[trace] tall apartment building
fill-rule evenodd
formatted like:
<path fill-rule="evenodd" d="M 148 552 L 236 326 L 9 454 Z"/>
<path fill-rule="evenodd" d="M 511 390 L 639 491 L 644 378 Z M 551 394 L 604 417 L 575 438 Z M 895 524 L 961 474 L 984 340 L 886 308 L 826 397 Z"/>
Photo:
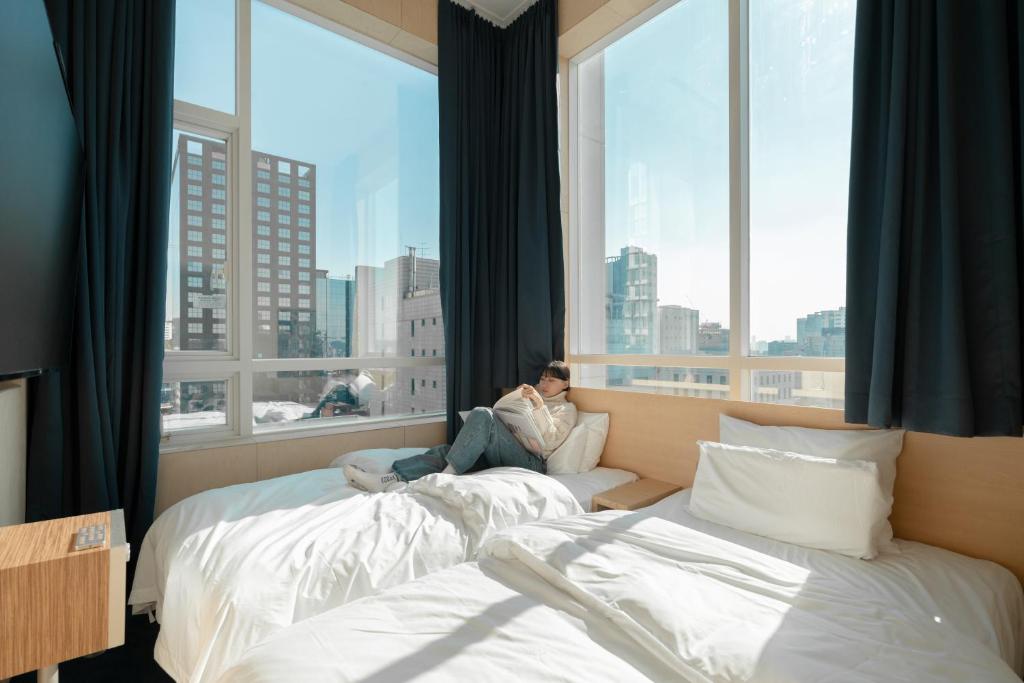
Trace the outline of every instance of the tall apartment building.
<path fill-rule="evenodd" d="M 255 151 L 252 156 L 254 185 L 253 200 L 254 247 L 253 252 L 255 282 L 254 311 L 255 322 L 254 353 L 257 358 L 292 357 L 322 357 L 325 353 L 322 340 L 316 335 L 314 278 L 316 259 L 316 167 L 312 164 Z"/>
<path fill-rule="evenodd" d="M 797 320 L 797 340 L 799 351 L 802 355 L 813 356 L 833 356 L 840 357 L 845 355 L 846 307 L 836 309 L 819 311 L 808 315 Z"/>
<path fill-rule="evenodd" d="M 606 258 L 606 306 L 607 352 L 624 354 L 654 353 L 657 324 L 657 256 L 646 252 L 638 247 L 628 246 L 621 248 L 619 256 Z"/>
<path fill-rule="evenodd" d="M 356 356 L 442 357 L 444 353 L 444 331 L 441 310 L 439 278 L 439 260 L 418 257 L 415 248 L 409 248 L 408 254 L 387 261 L 383 267 L 357 266 L 355 283 L 354 346 Z M 371 415 L 433 412 L 445 410 L 445 377 L 443 365 L 397 369 L 388 385 L 386 399 L 381 405 L 371 405 Z"/>
<path fill-rule="evenodd" d="M 178 137 L 172 168 L 173 192 L 177 193 L 179 256 L 180 260 L 178 321 L 170 327 L 174 344 L 180 350 L 227 351 L 227 314 L 225 269 L 227 260 L 227 161 L 225 143 L 183 134 Z"/>
<path fill-rule="evenodd" d="M 699 311 L 677 305 L 658 306 L 658 343 L 657 352 L 663 354 L 696 354 L 698 349 Z"/>
<path fill-rule="evenodd" d="M 356 281 L 350 278 L 329 277 L 328 271 L 317 269 L 315 276 L 316 330 L 324 349 L 326 357 L 349 357 L 353 355 L 353 331 Z"/>
<path fill-rule="evenodd" d="M 256 323 L 254 349 L 255 357 L 297 357 L 324 354 L 316 347 L 314 290 L 316 215 L 316 169 L 312 164 L 253 151 L 253 248 L 255 284 L 254 311 Z M 181 350 L 227 350 L 226 289 L 225 269 L 227 260 L 227 149 L 223 142 L 182 134 L 178 139 L 173 174 L 179 197 L 180 307 L 178 325 L 170 328 Z"/>

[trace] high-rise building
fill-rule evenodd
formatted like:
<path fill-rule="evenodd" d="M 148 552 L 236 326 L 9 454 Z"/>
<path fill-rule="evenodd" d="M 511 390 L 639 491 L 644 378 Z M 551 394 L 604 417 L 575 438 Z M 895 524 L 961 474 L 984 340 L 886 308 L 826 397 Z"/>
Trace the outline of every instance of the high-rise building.
<path fill-rule="evenodd" d="M 255 281 L 254 311 L 256 326 L 254 353 L 257 358 L 318 357 L 325 355 L 322 339 L 316 335 L 314 278 L 316 259 L 316 170 L 313 164 L 255 151 L 253 155 L 253 224 L 254 246 L 253 253 Z"/>
<path fill-rule="evenodd" d="M 173 191 L 177 193 L 178 236 L 179 254 L 179 307 L 177 324 L 171 324 L 172 340 L 180 350 L 227 351 L 227 313 L 225 268 L 227 260 L 227 236 L 226 215 L 227 211 L 226 148 L 224 143 L 184 134 L 179 136 L 172 167 Z"/>
<path fill-rule="evenodd" d="M 696 354 L 698 350 L 699 310 L 673 305 L 658 306 L 658 345 L 657 352 L 663 354 Z"/>
<path fill-rule="evenodd" d="M 724 355 L 728 354 L 729 348 L 729 329 L 722 327 L 721 323 L 715 322 L 704 322 L 699 325 L 697 346 L 699 353 L 717 355 Z"/>
<path fill-rule="evenodd" d="M 654 353 L 658 320 L 657 307 L 657 256 L 646 252 L 638 247 L 629 246 L 621 248 L 619 256 L 606 258 L 606 303 L 607 353 L 628 354 Z"/>
<path fill-rule="evenodd" d="M 355 304 L 355 281 L 350 278 L 329 277 L 327 270 L 316 270 L 315 279 L 316 329 L 326 357 L 348 357 L 352 355 L 352 338 Z"/>
<path fill-rule="evenodd" d="M 316 170 L 313 164 L 253 151 L 253 235 L 255 332 L 254 351 L 256 357 L 299 357 L 324 355 L 315 332 L 315 299 L 314 286 L 316 219 Z M 224 142 L 183 134 L 178 139 L 172 174 L 178 194 L 180 277 L 179 318 L 176 341 L 182 350 L 227 350 L 227 325 L 226 268 L 228 243 L 227 214 L 227 150 Z"/>
<path fill-rule="evenodd" d="M 844 306 L 837 309 L 818 311 L 797 320 L 797 343 L 800 355 L 813 356 L 845 356 L 845 342 L 846 310 Z"/>
<path fill-rule="evenodd" d="M 438 260 L 419 257 L 415 248 L 409 248 L 409 254 L 387 261 L 383 267 L 361 266 L 356 267 L 354 328 L 356 332 L 354 340 L 355 356 L 373 356 L 444 357 L 444 332 L 441 309 Z M 423 366 L 397 369 L 389 386 L 386 401 L 371 406 L 371 414 L 409 414 L 443 411 L 445 404 L 445 371 L 443 366 Z"/>

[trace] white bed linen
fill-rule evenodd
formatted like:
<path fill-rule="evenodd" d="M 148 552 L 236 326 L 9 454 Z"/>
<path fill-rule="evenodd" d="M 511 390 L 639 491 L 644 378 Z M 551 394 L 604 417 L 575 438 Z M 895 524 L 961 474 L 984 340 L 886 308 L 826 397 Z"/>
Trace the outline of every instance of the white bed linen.
<path fill-rule="evenodd" d="M 155 521 L 144 540 L 129 602 L 137 613 L 154 607 L 161 626 L 155 649 L 155 658 L 176 681 L 213 681 L 245 648 L 279 629 L 343 603 L 475 557 L 478 548 L 492 532 L 527 521 L 559 517 L 583 512 L 566 488 L 546 476 L 516 468 L 498 468 L 463 477 L 437 473 L 412 483 L 404 492 L 372 495 L 359 493 L 346 484 L 342 470 L 327 469 L 200 493 L 170 508 Z"/>
<path fill-rule="evenodd" d="M 248 651 L 223 677 L 224 683 L 290 681 L 635 680 L 736 681 L 814 681 L 1018 682 L 999 650 L 1012 659 L 1014 646 L 999 645 L 1001 625 L 984 626 L 993 616 L 1018 634 L 1022 602 L 1020 585 L 1004 568 L 919 544 L 901 543 L 904 553 L 869 562 L 777 542 L 729 530 L 694 519 L 686 511 L 688 492 L 636 513 L 611 511 L 522 526 L 495 535 L 483 546 L 480 562 L 449 569 L 342 607 L 286 629 Z M 1005 613 L 994 605 L 1005 599 Z"/>
<path fill-rule="evenodd" d="M 638 476 L 632 472 L 613 468 L 597 467 L 587 472 L 571 474 L 552 474 L 548 475 L 568 488 L 584 510 L 589 512 L 591 508 L 591 500 L 594 495 L 637 480 Z"/>

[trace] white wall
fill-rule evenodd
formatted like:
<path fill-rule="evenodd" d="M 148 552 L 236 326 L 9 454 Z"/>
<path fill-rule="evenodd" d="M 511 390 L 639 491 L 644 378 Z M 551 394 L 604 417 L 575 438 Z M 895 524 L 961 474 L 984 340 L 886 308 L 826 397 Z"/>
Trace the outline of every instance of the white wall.
<path fill-rule="evenodd" d="M 0 526 L 22 523 L 25 518 L 25 492 L 27 425 L 27 397 L 24 379 L 0 383 Z"/>

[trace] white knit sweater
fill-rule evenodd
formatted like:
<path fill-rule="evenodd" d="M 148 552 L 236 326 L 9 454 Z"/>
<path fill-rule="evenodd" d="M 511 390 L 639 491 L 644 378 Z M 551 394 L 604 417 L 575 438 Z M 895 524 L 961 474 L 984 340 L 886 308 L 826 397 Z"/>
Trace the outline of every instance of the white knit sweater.
<path fill-rule="evenodd" d="M 544 439 L 544 447 L 542 456 L 546 459 L 557 447 L 561 445 L 577 422 L 577 410 L 573 403 L 569 402 L 566 397 L 568 392 L 562 392 L 550 398 L 543 398 L 543 405 L 533 410 L 534 420 Z"/>

